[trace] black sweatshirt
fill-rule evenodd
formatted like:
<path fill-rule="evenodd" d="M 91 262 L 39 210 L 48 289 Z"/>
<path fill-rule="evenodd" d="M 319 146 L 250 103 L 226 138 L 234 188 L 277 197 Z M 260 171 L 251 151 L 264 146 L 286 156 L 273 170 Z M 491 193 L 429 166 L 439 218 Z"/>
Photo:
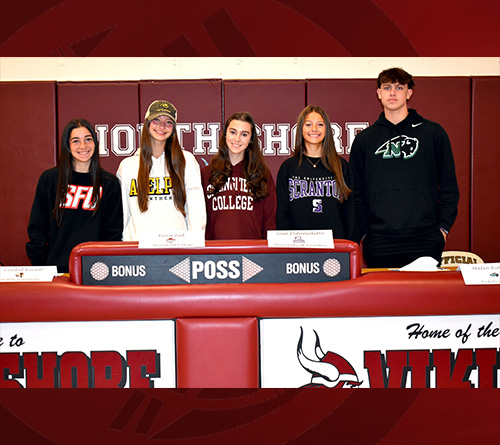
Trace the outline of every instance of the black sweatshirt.
<path fill-rule="evenodd" d="M 334 173 L 322 165 L 319 158 L 304 157 L 299 166 L 299 157 L 295 156 L 284 161 L 280 167 L 277 177 L 276 189 L 277 195 L 277 210 L 276 229 L 281 230 L 323 230 L 332 229 L 334 238 L 347 239 L 358 242 L 355 217 L 355 204 L 352 195 L 345 201 L 341 203 Z M 344 180 L 348 187 L 352 190 L 351 174 L 348 163 L 342 157 L 341 161 Z M 314 168 L 311 162 L 317 166 Z"/>
<path fill-rule="evenodd" d="M 439 124 L 425 119 L 411 108 L 407 117 L 396 125 L 387 120 L 383 112 L 374 124 L 358 134 L 353 142 L 349 162 L 353 173 L 357 212 L 362 235 L 372 233 L 390 237 L 403 237 L 419 235 L 440 228 L 449 231 L 456 218 L 459 195 L 453 155 L 449 138 L 445 131 Z"/>
<path fill-rule="evenodd" d="M 56 222 L 52 213 L 55 204 L 58 175 L 58 167 L 43 171 L 38 183 L 29 221 L 28 230 L 29 241 L 26 245 L 26 251 L 33 265 L 56 265 L 59 273 L 67 273 L 70 253 L 73 247 L 80 243 L 90 241 L 112 241 L 121 240 L 123 228 L 122 200 L 119 181 L 115 176 L 101 169 L 101 186 L 102 192 L 100 206 L 95 213 L 89 208 L 92 196 L 92 181 L 89 173 L 72 172 L 72 179 L 68 188 L 67 199 L 60 228 Z"/>

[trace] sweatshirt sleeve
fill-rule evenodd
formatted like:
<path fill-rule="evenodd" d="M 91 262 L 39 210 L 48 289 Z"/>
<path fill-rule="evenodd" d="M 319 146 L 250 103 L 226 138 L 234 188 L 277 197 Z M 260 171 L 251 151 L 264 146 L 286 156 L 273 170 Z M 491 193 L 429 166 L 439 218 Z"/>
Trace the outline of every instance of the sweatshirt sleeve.
<path fill-rule="evenodd" d="M 342 165 L 343 174 L 345 183 L 353 193 L 340 205 L 340 213 L 346 239 L 353 241 L 358 243 L 360 237 L 357 225 L 356 212 L 356 208 L 353 181 L 351 169 L 347 161 L 343 160 Z"/>
<path fill-rule="evenodd" d="M 38 181 L 27 230 L 28 234 L 29 240 L 26 244 L 26 252 L 33 266 L 45 265 L 47 260 L 51 212 L 52 210 L 50 195 L 53 189 L 47 180 L 47 174 L 42 174 Z"/>
<path fill-rule="evenodd" d="M 276 229 L 279 230 L 289 230 L 291 225 L 290 216 L 290 207 L 288 183 L 288 177 L 286 161 L 284 161 L 280 167 L 277 176 L 276 188 L 277 202 Z"/>
<path fill-rule="evenodd" d="M 106 189 L 102 192 L 105 197 L 103 201 L 103 221 L 101 229 L 101 237 L 103 241 L 118 241 L 122 240 L 123 228 L 123 212 L 121 188 L 118 179 L 110 174 L 108 179 L 105 184 Z"/>
<path fill-rule="evenodd" d="M 124 240 L 129 240 L 126 236 L 125 229 L 128 225 L 131 215 L 130 202 L 127 189 L 129 178 L 127 173 L 128 171 L 125 164 L 126 159 L 122 160 L 118 168 L 116 175 L 119 181 L 120 185 L 120 190 L 122 205 L 122 212 L 123 210 L 122 219 L 123 229 L 122 238 Z"/>
<path fill-rule="evenodd" d="M 207 240 L 211 239 L 211 211 L 210 207 L 211 203 L 208 197 L 208 193 L 207 189 L 208 187 L 210 174 L 211 170 L 209 165 L 201 169 L 201 176 L 202 188 L 204 193 L 206 210 L 206 218 L 205 237 Z"/>
<path fill-rule="evenodd" d="M 358 238 L 360 239 L 367 233 L 367 214 L 366 205 L 365 182 L 365 159 L 364 148 L 361 139 L 358 135 L 354 140 L 351 149 L 349 164 L 352 175 L 352 187 L 353 193 L 348 200 L 354 200 L 358 233 Z"/>
<path fill-rule="evenodd" d="M 439 221 L 439 227 L 449 231 L 455 221 L 458 212 L 459 190 L 456 175 L 454 159 L 449 138 L 444 129 L 439 125 L 437 130 L 434 136 L 435 140 L 436 154 L 436 164 L 438 177 Z"/>
<path fill-rule="evenodd" d="M 188 230 L 200 230 L 205 231 L 206 223 L 206 212 L 205 197 L 201 181 L 200 167 L 194 156 L 189 152 L 183 152 L 186 160 L 185 175 L 186 199 L 186 212 L 187 226 Z"/>
<path fill-rule="evenodd" d="M 265 239 L 267 238 L 267 231 L 276 229 L 276 212 L 277 208 L 276 195 L 276 190 L 275 186 L 274 181 L 270 172 L 268 170 L 268 195 L 264 199 L 262 228 L 263 228 L 262 238 Z"/>

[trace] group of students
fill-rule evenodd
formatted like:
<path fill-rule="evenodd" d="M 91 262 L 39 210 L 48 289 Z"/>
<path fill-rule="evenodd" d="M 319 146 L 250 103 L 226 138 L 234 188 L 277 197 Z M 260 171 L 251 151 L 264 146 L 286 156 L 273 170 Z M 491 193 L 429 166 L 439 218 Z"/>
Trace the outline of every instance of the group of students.
<path fill-rule="evenodd" d="M 75 245 L 87 241 L 137 240 L 144 231 L 160 231 L 205 230 L 206 239 L 265 239 L 269 230 L 332 229 L 334 237 L 361 242 L 367 267 L 400 267 L 421 256 L 432 256 L 439 261 L 447 235 L 456 217 L 459 194 L 450 142 L 443 128 L 438 124 L 422 118 L 406 105 L 413 92 L 414 83 L 411 75 L 398 67 L 380 72 L 377 91 L 383 110 L 375 124 L 357 135 L 352 146 L 349 163 L 339 156 L 335 148 L 330 120 L 322 107 L 309 105 L 299 114 L 293 155 L 282 163 L 275 183 L 262 155 L 253 118 L 248 112 L 233 113 L 226 121 L 220 138 L 218 152 L 207 166 L 201 169 L 193 154 L 182 149 L 176 132 L 177 108 L 166 100 L 155 100 L 147 110 L 141 135 L 140 151 L 121 162 L 115 176 L 100 168 L 97 136 L 91 124 L 83 119 L 71 120 L 63 131 L 58 164 L 41 175 L 36 191 L 28 227 L 29 240 L 26 249 L 32 265 L 55 264 L 60 272 L 67 272 L 70 252 Z"/>

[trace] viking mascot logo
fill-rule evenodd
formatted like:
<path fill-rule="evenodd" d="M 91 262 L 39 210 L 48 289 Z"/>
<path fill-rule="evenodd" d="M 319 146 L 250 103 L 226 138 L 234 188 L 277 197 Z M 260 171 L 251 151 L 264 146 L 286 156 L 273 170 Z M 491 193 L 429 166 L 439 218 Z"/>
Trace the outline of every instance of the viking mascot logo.
<path fill-rule="evenodd" d="M 317 387 L 339 388 L 348 387 L 352 388 L 361 385 L 355 370 L 347 360 L 338 354 L 329 351 L 325 354 L 321 348 L 318 334 L 315 330 L 313 331 L 316 337 L 315 350 L 315 359 L 307 358 L 302 350 L 303 335 L 303 331 L 301 326 L 301 332 L 297 347 L 297 353 L 298 359 L 303 368 L 312 374 L 311 383 L 302 386 L 306 388 Z"/>

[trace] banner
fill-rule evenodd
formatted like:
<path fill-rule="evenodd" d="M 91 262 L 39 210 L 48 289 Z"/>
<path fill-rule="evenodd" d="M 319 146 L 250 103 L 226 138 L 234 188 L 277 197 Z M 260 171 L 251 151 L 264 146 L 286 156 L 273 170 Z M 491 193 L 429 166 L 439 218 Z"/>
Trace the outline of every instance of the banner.
<path fill-rule="evenodd" d="M 261 387 L 290 387 L 431 388 L 498 388 L 500 372 L 500 315 L 471 315 L 466 316 L 389 317 L 351 318 L 267 319 L 260 321 L 261 343 Z"/>
<path fill-rule="evenodd" d="M 19 323 L 0 323 L 0 388 L 171 388 L 176 386 L 175 361 L 175 326 L 173 320 L 149 320 L 145 321 L 107 321 L 75 322 Z"/>

